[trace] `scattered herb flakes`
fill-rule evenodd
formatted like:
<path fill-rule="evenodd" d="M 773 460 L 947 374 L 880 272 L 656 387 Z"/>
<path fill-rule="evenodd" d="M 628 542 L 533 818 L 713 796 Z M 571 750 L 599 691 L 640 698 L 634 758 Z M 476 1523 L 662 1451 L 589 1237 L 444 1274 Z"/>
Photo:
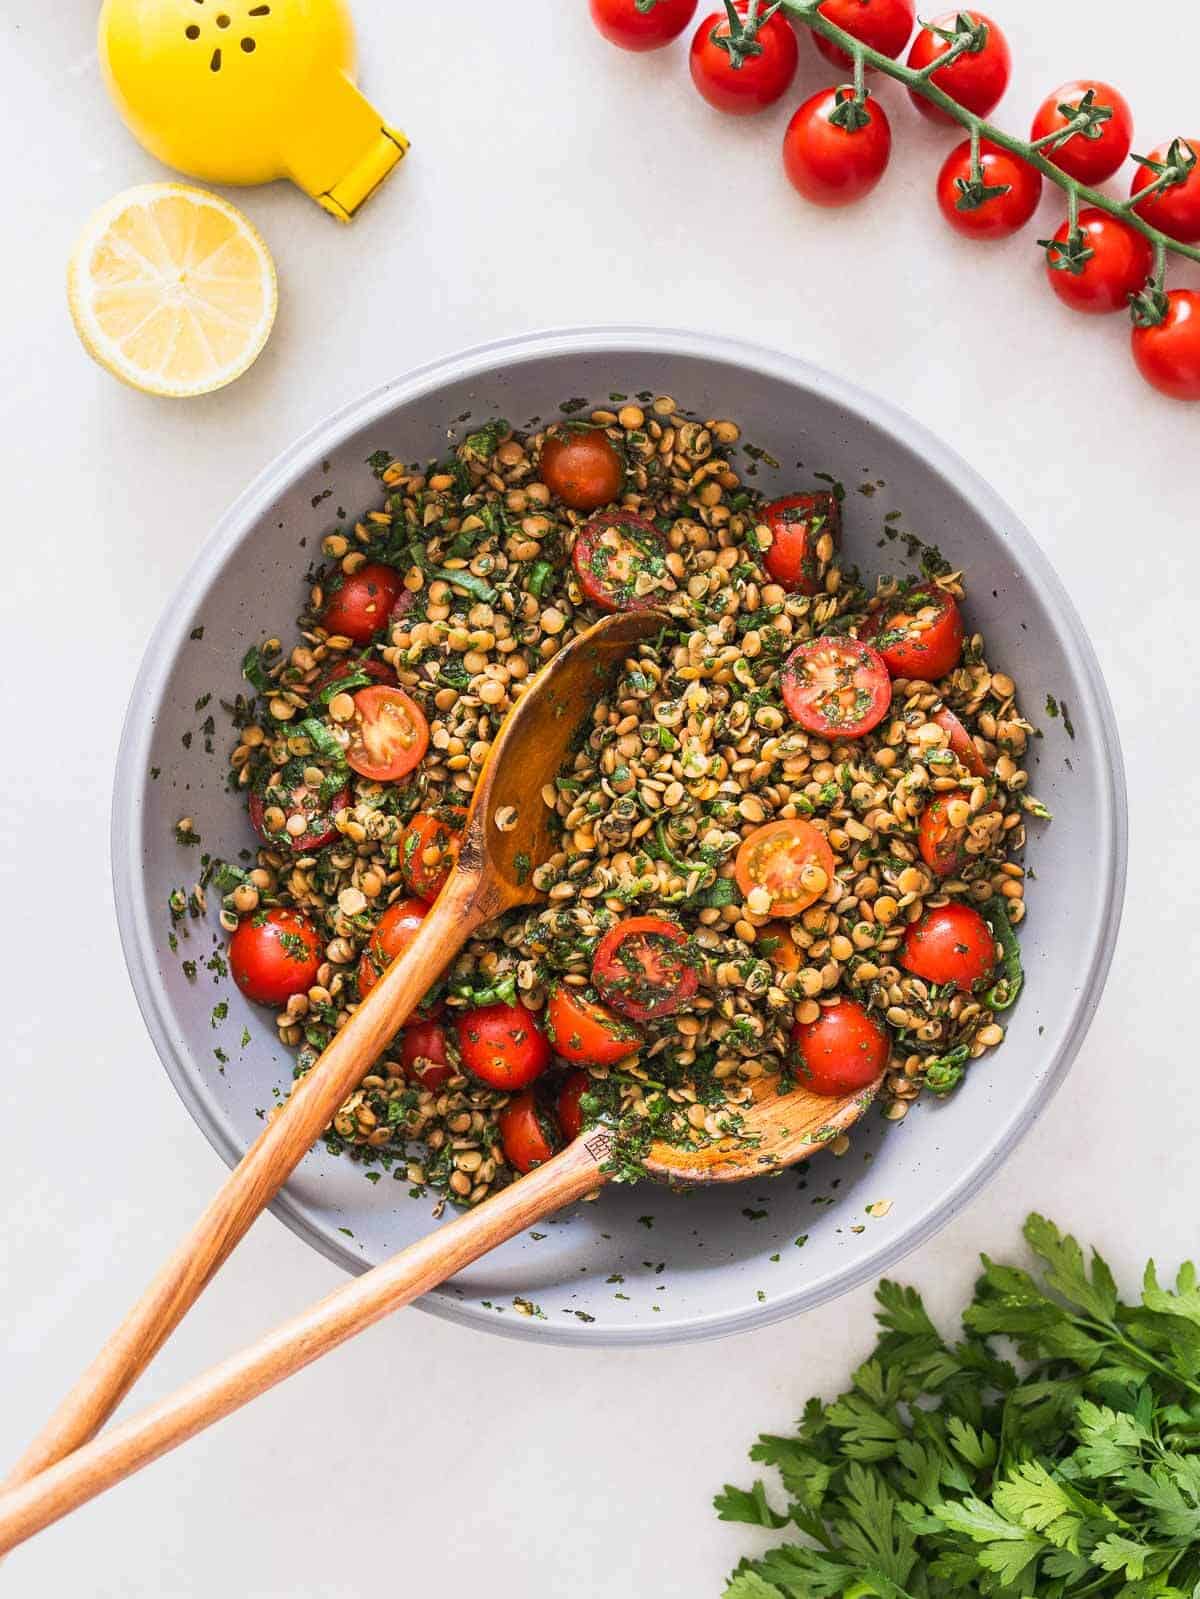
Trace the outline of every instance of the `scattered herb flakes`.
<path fill-rule="evenodd" d="M 655 1218 L 651 1215 L 643 1215 L 638 1218 L 639 1224 L 649 1229 L 653 1228 Z"/>
<path fill-rule="evenodd" d="M 376 1184 L 381 1180 L 382 1173 L 375 1171 L 366 1171 L 364 1175 L 367 1181 Z"/>
<path fill-rule="evenodd" d="M 568 415 L 572 415 L 589 407 L 589 402 L 586 398 L 574 397 L 560 404 L 558 408 L 561 413 Z"/>
<path fill-rule="evenodd" d="M 543 1241 L 548 1235 L 544 1233 L 536 1231 L 531 1231 L 529 1235 L 532 1240 L 537 1241 Z"/>
<path fill-rule="evenodd" d="M 248 1027 L 244 1027 L 242 1033 L 240 1043 L 240 1047 L 244 1049 L 249 1046 L 251 1039 L 251 1034 Z"/>
<path fill-rule="evenodd" d="M 809 1240 L 810 1235 L 804 1234 L 794 1238 L 794 1246 L 800 1248 L 804 1247 Z"/>
<path fill-rule="evenodd" d="M 1060 703 L 1061 712 L 1064 728 L 1070 738 L 1074 740 L 1076 736 L 1074 728 L 1066 701 L 1062 700 Z"/>
<path fill-rule="evenodd" d="M 764 1290 L 760 1289 L 756 1289 L 756 1298 L 759 1303 L 763 1303 L 766 1302 L 767 1296 Z"/>
<path fill-rule="evenodd" d="M 596 1317 L 582 1310 L 575 1310 L 570 1312 L 580 1321 L 586 1324 L 595 1323 Z"/>
<path fill-rule="evenodd" d="M 210 1018 L 210 1026 L 215 1029 L 225 1020 L 228 1015 L 229 1008 L 227 1001 L 220 1001 L 213 1007 Z"/>
<path fill-rule="evenodd" d="M 769 1256 L 770 1263 L 779 1263 L 781 1259 L 781 1255 L 779 1253 L 775 1253 Z"/>
<path fill-rule="evenodd" d="M 343 1226 L 339 1226 L 338 1231 L 348 1237 L 354 1238 L 353 1232 L 348 1228 Z"/>
<path fill-rule="evenodd" d="M 216 1047 L 213 1051 L 214 1056 L 222 1067 L 228 1063 L 229 1057 L 222 1048 Z"/>
<path fill-rule="evenodd" d="M 161 775 L 161 768 L 156 766 L 150 768 L 150 776 L 152 781 L 157 781 Z"/>
<path fill-rule="evenodd" d="M 888 1199 L 865 1204 L 864 1211 L 868 1216 L 878 1219 L 887 1216 L 892 1209 L 893 1201 Z"/>
<path fill-rule="evenodd" d="M 545 1312 L 533 1301 L 515 1295 L 512 1302 L 513 1307 L 519 1314 L 532 1318 L 546 1320 Z"/>
<path fill-rule="evenodd" d="M 624 1283 L 625 1279 L 623 1274 L 614 1272 L 606 1280 L 606 1284 L 619 1284 Z"/>
<path fill-rule="evenodd" d="M 1047 693 L 1045 704 L 1045 708 L 1046 714 L 1052 718 L 1057 718 L 1060 713 L 1059 704 L 1053 695 Z"/>
<path fill-rule="evenodd" d="M 757 1221 L 768 1217 L 770 1212 L 766 1209 L 756 1209 L 748 1207 L 743 1207 L 741 1213 L 745 1218 L 751 1221 Z"/>
<path fill-rule="evenodd" d="M 205 629 L 203 625 L 198 625 L 189 632 L 189 638 L 193 641 L 201 641 L 204 636 Z"/>

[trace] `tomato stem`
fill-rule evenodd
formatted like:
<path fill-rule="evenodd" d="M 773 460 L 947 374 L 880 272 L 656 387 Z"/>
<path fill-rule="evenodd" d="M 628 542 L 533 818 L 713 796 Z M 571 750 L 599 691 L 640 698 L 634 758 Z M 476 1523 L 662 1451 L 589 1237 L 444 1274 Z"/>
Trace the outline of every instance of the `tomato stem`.
<path fill-rule="evenodd" d="M 941 109 L 968 132 L 1020 158 L 1066 193 L 1069 210 L 1077 211 L 1081 203 L 1116 218 L 1145 236 L 1158 250 L 1200 262 L 1200 248 L 1177 241 L 1144 220 L 1133 208 L 1153 192 L 1184 180 L 1191 168 L 1180 140 L 1166 163 L 1158 164 L 1134 157 L 1157 172 L 1155 180 L 1130 201 L 1118 201 L 1099 190 L 1083 184 L 1048 160 L 1039 145 L 1015 137 L 971 112 L 931 81 L 931 76 L 962 52 L 980 48 L 976 32 L 956 31 L 947 51 L 923 69 L 917 71 L 860 41 L 819 12 L 819 0 L 779 0 L 779 8 L 853 57 L 898 82 Z M 1092 106 L 1089 115 L 1109 108 Z"/>

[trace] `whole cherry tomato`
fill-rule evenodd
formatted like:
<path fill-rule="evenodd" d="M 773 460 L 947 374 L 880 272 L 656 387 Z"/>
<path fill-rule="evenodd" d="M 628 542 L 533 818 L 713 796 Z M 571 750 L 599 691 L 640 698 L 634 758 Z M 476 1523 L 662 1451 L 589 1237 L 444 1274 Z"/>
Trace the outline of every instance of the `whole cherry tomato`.
<path fill-rule="evenodd" d="M 1045 100 L 1034 118 L 1030 140 L 1036 142 L 1070 126 L 1082 111 L 1086 114 L 1092 106 L 1110 109 L 1112 116 L 1092 123 L 1090 129 L 1074 132 L 1060 143 L 1050 143 L 1042 148 L 1043 156 L 1061 170 L 1088 185 L 1095 185 L 1113 176 L 1129 155 L 1133 137 L 1133 117 L 1128 102 L 1113 86 L 1098 80 L 1077 80 L 1063 85 Z"/>
<path fill-rule="evenodd" d="M 1145 221 L 1178 241 L 1192 243 L 1200 241 L 1200 138 L 1181 140 L 1155 148 L 1139 166 L 1132 181 L 1131 194 L 1135 199 L 1168 168 L 1179 174 L 1178 180 L 1137 202 L 1136 213 Z"/>
<path fill-rule="evenodd" d="M 982 916 L 970 906 L 956 900 L 928 910 L 906 929 L 900 964 L 916 976 L 936 985 L 952 983 L 962 992 L 969 992 L 992 972 L 996 963 L 995 937 Z"/>
<path fill-rule="evenodd" d="M 365 997 L 392 962 L 411 945 L 421 924 L 430 908 L 426 902 L 412 897 L 394 902 L 386 908 L 374 929 L 361 956 L 358 971 L 358 984 L 360 997 Z"/>
<path fill-rule="evenodd" d="M 595 26 L 608 41 L 626 50 L 640 52 L 655 50 L 671 42 L 689 25 L 695 12 L 699 0 L 590 0 L 590 12 Z"/>
<path fill-rule="evenodd" d="M 1080 312 L 1102 314 L 1128 308 L 1131 297 L 1143 288 L 1152 271 L 1152 249 L 1148 239 L 1134 228 L 1098 209 L 1088 208 L 1080 213 L 1077 233 L 1073 242 L 1069 222 L 1064 221 L 1047 249 L 1046 266 L 1049 283 L 1063 303 Z"/>
<path fill-rule="evenodd" d="M 767 0 L 733 0 L 737 21 L 732 28 L 727 12 L 706 15 L 693 36 L 689 60 L 692 79 L 701 96 L 716 109 L 735 115 L 752 114 L 766 109 L 786 92 L 796 69 L 798 54 L 796 35 L 785 15 L 776 11 L 764 23 L 759 20 L 768 7 Z M 759 53 L 749 53 L 757 43 Z"/>
<path fill-rule="evenodd" d="M 592 511 L 615 500 L 622 490 L 625 468 L 620 452 L 602 428 L 586 424 L 556 424 L 548 429 L 542 446 L 539 467 L 541 479 L 555 497 L 572 510 Z"/>
<path fill-rule="evenodd" d="M 910 69 L 922 70 L 947 53 L 961 33 L 969 30 L 971 43 L 946 66 L 933 71 L 930 81 L 958 103 L 982 118 L 988 116 L 999 102 L 1008 86 L 1011 70 L 1011 55 L 1005 35 L 992 20 L 980 11 L 954 11 L 921 26 L 907 58 Z M 917 109 L 931 121 L 954 126 L 954 119 L 940 107 L 910 90 L 910 95 Z"/>
<path fill-rule="evenodd" d="M 938 204 L 946 221 L 959 233 L 975 239 L 1001 239 L 1013 235 L 1028 223 L 1038 206 L 1044 184 L 1041 175 L 1025 161 L 984 140 L 980 148 L 978 176 L 973 170 L 971 143 L 969 139 L 956 146 L 947 157 L 939 173 L 936 188 Z"/>
<path fill-rule="evenodd" d="M 891 128 L 881 105 L 871 98 L 858 107 L 852 89 L 843 87 L 819 91 L 800 106 L 788 124 L 783 143 L 784 166 L 791 184 L 809 201 L 828 208 L 843 207 L 863 198 L 877 185 L 887 166 L 891 148 Z"/>
<path fill-rule="evenodd" d="M 410 1023 L 402 1032 L 399 1056 L 407 1080 L 419 1088 L 435 1092 L 456 1073 L 449 1056 L 445 1026 L 439 1021 L 432 1018 Z"/>
<path fill-rule="evenodd" d="M 461 1058 L 466 1069 L 491 1087 L 506 1091 L 524 1088 L 539 1076 L 551 1062 L 551 1048 L 535 1017 L 525 1006 L 497 1003 L 463 1013 L 457 1020 L 457 1034 Z"/>
<path fill-rule="evenodd" d="M 1200 292 L 1180 288 L 1158 296 L 1156 313 L 1162 320 L 1135 325 L 1132 337 L 1132 350 L 1137 367 L 1148 383 L 1170 398 L 1194 401 L 1200 400 Z"/>
<path fill-rule="evenodd" d="M 295 995 L 305 993 L 315 982 L 323 957 L 322 941 L 315 925 L 305 914 L 277 907 L 251 913 L 241 920 L 230 941 L 228 953 L 231 972 L 238 987 L 253 1002 L 280 1006 Z"/>
<path fill-rule="evenodd" d="M 796 1023 L 791 1034 L 798 1083 L 819 1095 L 840 1096 L 866 1088 L 881 1074 L 891 1053 L 888 1029 L 854 1000 L 843 998 L 832 1005 L 822 1006 L 818 1017 L 810 1023 Z"/>
<path fill-rule="evenodd" d="M 823 0 L 818 9 L 821 14 L 860 42 L 892 58 L 898 57 L 910 39 L 915 21 L 915 0 Z M 848 71 L 852 64 L 850 57 L 837 45 L 814 31 L 812 36 L 815 47 L 841 70 Z"/>
<path fill-rule="evenodd" d="M 341 635 L 361 644 L 367 643 L 387 625 L 392 610 L 403 590 L 402 576 L 395 568 L 379 563 L 368 563 L 349 576 L 337 569 L 324 587 L 326 596 L 320 622 L 329 635 Z"/>

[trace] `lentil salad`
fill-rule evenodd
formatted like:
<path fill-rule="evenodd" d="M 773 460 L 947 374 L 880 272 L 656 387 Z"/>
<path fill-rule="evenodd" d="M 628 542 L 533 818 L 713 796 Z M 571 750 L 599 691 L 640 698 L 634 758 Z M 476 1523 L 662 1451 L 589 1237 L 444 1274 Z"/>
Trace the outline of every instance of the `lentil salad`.
<path fill-rule="evenodd" d="M 545 1158 L 588 1117 L 617 1125 L 620 1169 L 631 1176 L 650 1137 L 697 1144 L 738 1130 L 738 1102 L 764 1074 L 838 1094 L 884 1073 L 884 1114 L 898 1120 L 921 1092 L 948 1093 L 971 1061 L 998 1042 L 1021 977 L 1013 930 L 1025 911 L 1020 850 L 1026 813 L 1042 814 L 1020 762 L 1032 729 L 1018 712 L 1013 681 L 986 666 L 982 638 L 963 629 L 961 573 L 932 569 L 919 581 L 883 579 L 871 591 L 839 564 L 840 494 L 822 487 L 768 503 L 736 467 L 737 424 L 691 418 L 668 397 L 647 398 L 522 434 L 497 421 L 470 434 L 443 464 L 424 468 L 377 456 L 384 506 L 327 536 L 292 650 L 270 639 L 244 662 L 256 698 L 238 701 L 232 770 L 262 844 L 254 868 L 217 867 L 234 976 L 249 997 L 278 1007 L 278 1029 L 302 1073 L 410 936 L 452 864 L 457 829 L 500 720 L 543 661 L 607 610 L 652 604 L 664 625 L 598 705 L 577 755 L 543 795 L 561 825 L 561 848 L 534 876 L 546 900 L 481 930 L 334 1120 L 326 1141 L 469 1205 Z"/>

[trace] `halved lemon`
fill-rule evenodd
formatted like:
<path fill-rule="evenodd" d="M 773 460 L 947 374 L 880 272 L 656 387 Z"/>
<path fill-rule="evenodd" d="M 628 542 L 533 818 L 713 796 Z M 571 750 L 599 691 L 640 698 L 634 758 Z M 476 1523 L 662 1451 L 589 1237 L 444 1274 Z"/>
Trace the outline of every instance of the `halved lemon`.
<path fill-rule="evenodd" d="M 172 397 L 196 396 L 220 388 L 242 374 L 261 352 L 273 324 L 278 303 L 274 264 L 259 232 L 241 212 L 218 196 L 188 185 L 165 182 L 136 186 L 112 198 L 91 218 L 74 250 L 68 269 L 69 304 L 76 329 L 87 350 L 106 370 L 141 391 Z"/>

